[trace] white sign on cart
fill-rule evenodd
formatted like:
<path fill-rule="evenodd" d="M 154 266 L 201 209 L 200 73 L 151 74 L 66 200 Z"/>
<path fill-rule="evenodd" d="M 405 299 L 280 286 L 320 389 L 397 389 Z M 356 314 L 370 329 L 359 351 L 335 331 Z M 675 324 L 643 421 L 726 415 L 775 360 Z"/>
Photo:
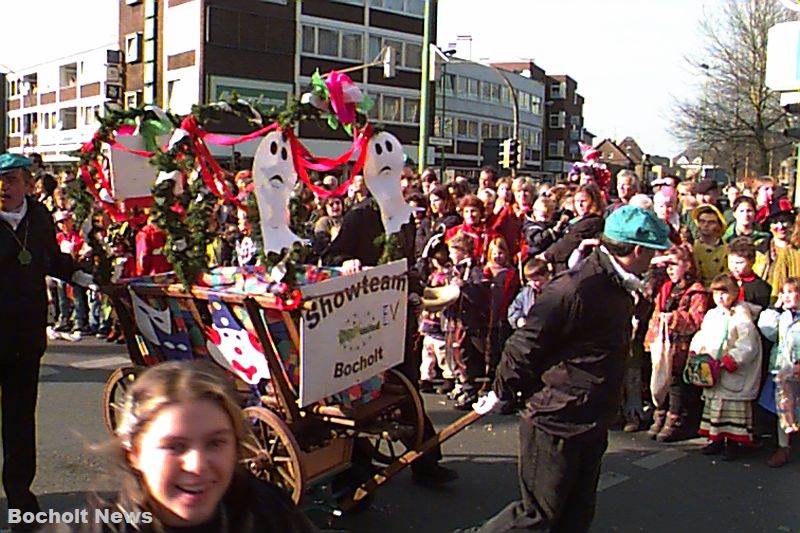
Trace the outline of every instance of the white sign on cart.
<path fill-rule="evenodd" d="M 404 357 L 408 279 L 406 259 L 364 270 L 355 274 L 340 277 L 301 287 L 304 302 L 301 320 L 301 359 L 300 406 L 304 407 L 329 396 L 343 391 L 401 363 Z"/>

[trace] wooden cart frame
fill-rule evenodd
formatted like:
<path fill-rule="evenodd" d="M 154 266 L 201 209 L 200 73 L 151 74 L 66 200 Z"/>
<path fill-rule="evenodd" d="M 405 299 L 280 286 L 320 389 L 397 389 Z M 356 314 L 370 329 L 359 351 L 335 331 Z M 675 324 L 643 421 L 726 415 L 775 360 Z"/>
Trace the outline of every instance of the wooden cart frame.
<path fill-rule="evenodd" d="M 214 295 L 226 304 L 243 306 L 251 321 L 268 363 L 271 384 L 269 393 L 261 395 L 259 405 L 244 407 L 243 413 L 251 421 L 258 445 L 246 465 L 256 476 L 282 486 L 298 504 L 315 488 L 326 487 L 324 496 L 314 495 L 317 503 L 324 503 L 330 510 L 353 508 L 366 501 L 373 490 L 420 456 L 422 452 L 458 432 L 455 425 L 422 445 L 424 416 L 422 400 L 414 385 L 402 374 L 395 370 L 386 371 L 380 396 L 352 407 L 319 402 L 303 408 L 298 407 L 298 395 L 279 356 L 275 341 L 263 319 L 262 309 L 279 310 L 292 341 L 299 352 L 298 312 L 283 310 L 276 298 L 268 295 L 260 296 L 233 295 L 199 287 L 186 291 L 180 284 L 164 285 L 136 282 L 134 290 L 141 298 L 182 299 L 198 325 L 206 323 L 198 307 Z M 124 333 L 133 366 L 116 370 L 106 384 L 104 392 L 104 416 L 107 427 L 113 431 L 117 423 L 117 410 L 127 390 L 154 354 L 143 353 L 134 318 L 131 299 L 126 286 L 115 286 L 107 289 Z M 366 474 L 350 478 L 351 484 L 336 487 L 335 476 L 354 466 L 360 465 Z M 468 415 L 462 421 L 460 428 L 466 427 L 476 417 Z M 238 385 L 246 385 L 237 379 Z"/>

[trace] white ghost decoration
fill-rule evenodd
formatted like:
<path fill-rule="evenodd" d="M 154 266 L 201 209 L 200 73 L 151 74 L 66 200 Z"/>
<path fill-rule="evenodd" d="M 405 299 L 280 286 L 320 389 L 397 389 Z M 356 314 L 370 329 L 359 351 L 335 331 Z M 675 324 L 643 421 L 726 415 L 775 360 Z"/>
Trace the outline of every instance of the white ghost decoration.
<path fill-rule="evenodd" d="M 400 181 L 404 162 L 402 145 L 395 136 L 387 132 L 380 132 L 372 137 L 367 144 L 367 152 L 364 167 L 364 180 L 367 187 L 379 206 L 384 229 L 387 234 L 396 233 L 414 212 L 413 208 L 404 202 Z"/>
<path fill-rule="evenodd" d="M 265 252 L 280 252 L 284 248 L 290 248 L 294 242 L 302 242 L 301 238 L 294 234 L 289 227 L 290 214 L 289 209 L 289 198 L 297 180 L 290 144 L 280 131 L 271 131 L 262 140 L 255 153 L 252 173 L 256 198 L 260 216 L 260 221 Z"/>
<path fill-rule="evenodd" d="M 156 328 L 161 331 L 167 334 L 172 334 L 171 315 L 168 307 L 163 310 L 159 310 L 155 309 L 148 304 L 131 289 L 129 287 L 129 291 L 131 296 L 136 326 L 140 334 L 147 340 L 155 345 L 160 346 L 161 342 L 158 335 L 155 330 Z"/>

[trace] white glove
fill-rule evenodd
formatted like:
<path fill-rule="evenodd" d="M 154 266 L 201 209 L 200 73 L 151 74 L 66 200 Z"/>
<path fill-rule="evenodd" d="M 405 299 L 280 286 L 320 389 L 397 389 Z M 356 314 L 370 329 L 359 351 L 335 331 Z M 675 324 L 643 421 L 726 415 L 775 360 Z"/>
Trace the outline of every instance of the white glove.
<path fill-rule="evenodd" d="M 472 407 L 475 412 L 481 415 L 500 412 L 500 411 L 506 402 L 501 401 L 496 395 L 494 391 L 490 391 L 488 394 L 480 398 L 476 403 L 472 404 Z"/>
<path fill-rule="evenodd" d="M 71 281 L 75 284 L 82 287 L 87 288 L 93 291 L 98 291 L 99 289 L 98 285 L 95 282 L 93 276 L 81 270 L 76 270 L 71 277 Z"/>
<path fill-rule="evenodd" d="M 361 271 L 362 267 L 361 263 L 359 259 L 351 259 L 343 262 L 341 269 L 341 272 L 345 275 L 350 275 Z"/>

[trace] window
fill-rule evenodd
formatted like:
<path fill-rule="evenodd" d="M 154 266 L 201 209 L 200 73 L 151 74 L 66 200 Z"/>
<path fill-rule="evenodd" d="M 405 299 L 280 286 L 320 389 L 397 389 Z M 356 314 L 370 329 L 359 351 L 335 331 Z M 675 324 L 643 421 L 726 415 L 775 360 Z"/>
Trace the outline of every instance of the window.
<path fill-rule="evenodd" d="M 552 82 L 550 86 L 550 98 L 557 99 L 561 99 L 565 98 L 565 90 L 564 83 L 560 82 Z"/>
<path fill-rule="evenodd" d="M 408 98 L 404 98 L 403 101 L 404 101 L 403 122 L 413 124 L 418 124 L 419 122 L 420 101 L 418 99 Z"/>
<path fill-rule="evenodd" d="M 142 100 L 142 91 L 125 91 L 125 97 L 124 101 L 126 109 L 132 109 L 140 107 Z"/>
<path fill-rule="evenodd" d="M 391 39 L 383 38 L 382 41 L 382 47 L 380 48 L 391 47 L 395 52 L 395 66 L 403 66 L 403 42 Z"/>
<path fill-rule="evenodd" d="M 562 128 L 565 126 L 564 122 L 565 116 L 564 112 L 559 112 L 555 113 L 550 113 L 549 118 L 549 127 L 554 128 Z"/>
<path fill-rule="evenodd" d="M 498 84 L 494 84 L 494 83 L 490 85 L 490 100 L 493 102 L 499 102 L 500 100 L 500 85 Z"/>
<path fill-rule="evenodd" d="M 342 57 L 359 61 L 363 58 L 362 39 L 362 35 L 357 33 L 342 33 Z"/>
<path fill-rule="evenodd" d="M 467 120 L 465 119 L 457 119 L 457 134 L 459 137 L 466 138 L 468 135 L 467 129 L 468 131 Z"/>
<path fill-rule="evenodd" d="M 74 106 L 70 108 L 65 108 L 60 110 L 60 114 L 61 130 L 74 130 L 77 126 L 77 110 Z"/>
<path fill-rule="evenodd" d="M 509 93 L 508 89 L 504 86 L 500 86 L 500 100 L 501 104 L 506 104 L 510 102 Z"/>
<path fill-rule="evenodd" d="M 491 138 L 491 125 L 487 123 L 481 123 L 481 139 L 487 139 Z"/>
<path fill-rule="evenodd" d="M 302 28 L 302 52 L 307 53 L 315 53 L 315 28 L 305 25 Z"/>
<path fill-rule="evenodd" d="M 92 126 L 95 122 L 95 114 L 98 107 L 92 106 L 88 106 L 82 109 L 83 117 L 82 124 L 85 126 Z"/>
<path fill-rule="evenodd" d="M 380 95 L 370 94 L 370 98 L 372 98 L 373 103 L 372 107 L 368 110 L 368 118 L 372 121 L 376 122 L 380 120 Z"/>
<path fill-rule="evenodd" d="M 489 102 L 491 98 L 491 83 L 484 81 L 480 82 L 480 96 L 481 100 Z"/>
<path fill-rule="evenodd" d="M 518 91 L 519 97 L 519 105 L 520 109 L 525 110 L 530 110 L 530 94 L 522 91 Z"/>
<path fill-rule="evenodd" d="M 479 138 L 478 133 L 478 122 L 470 120 L 467 125 L 468 126 L 467 133 L 468 138 L 477 140 Z"/>
<path fill-rule="evenodd" d="M 125 36 L 125 57 L 127 63 L 134 63 L 141 60 L 141 51 L 142 33 L 133 33 Z"/>
<path fill-rule="evenodd" d="M 383 9 L 393 11 L 401 12 L 405 14 L 422 17 L 424 14 L 424 8 L 425 0 L 372 0 L 371 4 L 373 8 Z"/>
<path fill-rule="evenodd" d="M 61 88 L 70 87 L 75 87 L 77 80 L 77 63 L 70 63 L 72 64 L 63 65 L 59 67 L 60 86 Z"/>
<path fill-rule="evenodd" d="M 542 98 L 536 95 L 531 95 L 531 113 L 539 115 L 542 111 Z"/>
<path fill-rule="evenodd" d="M 479 93 L 478 80 L 469 78 L 467 80 L 467 96 L 470 98 L 477 99 Z"/>
<path fill-rule="evenodd" d="M 304 25 L 302 29 L 302 53 L 311 54 L 358 61 L 363 60 L 363 34 L 351 32 L 330 28 L 316 27 Z M 374 44 L 370 40 L 370 51 Z"/>
<path fill-rule="evenodd" d="M 406 43 L 404 55 L 405 61 L 404 65 L 409 68 L 417 69 L 421 69 L 422 63 L 422 48 L 420 45 L 412 43 Z"/>
<path fill-rule="evenodd" d="M 564 153 L 564 141 L 556 141 L 554 142 L 548 142 L 548 157 L 563 157 Z"/>
<path fill-rule="evenodd" d="M 401 98 L 393 96 L 383 95 L 381 103 L 381 120 L 385 122 L 400 122 L 402 118 L 401 113 L 402 110 L 401 105 Z"/>
<path fill-rule="evenodd" d="M 325 55 L 335 57 L 339 54 L 339 35 L 338 31 L 321 28 L 317 29 L 318 42 L 317 53 L 321 55 Z"/>
<path fill-rule="evenodd" d="M 467 96 L 467 79 L 461 76 L 457 76 L 456 81 L 456 95 Z"/>
<path fill-rule="evenodd" d="M 377 35 L 370 35 L 369 40 L 369 60 L 377 58 L 384 48 L 389 47 L 395 50 L 396 66 L 419 70 L 422 64 L 422 46 L 416 43 L 406 42 Z"/>
<path fill-rule="evenodd" d="M 448 74 L 442 77 L 442 80 L 444 84 L 444 91 L 446 96 L 453 96 L 456 83 L 456 76 L 452 74 Z"/>

